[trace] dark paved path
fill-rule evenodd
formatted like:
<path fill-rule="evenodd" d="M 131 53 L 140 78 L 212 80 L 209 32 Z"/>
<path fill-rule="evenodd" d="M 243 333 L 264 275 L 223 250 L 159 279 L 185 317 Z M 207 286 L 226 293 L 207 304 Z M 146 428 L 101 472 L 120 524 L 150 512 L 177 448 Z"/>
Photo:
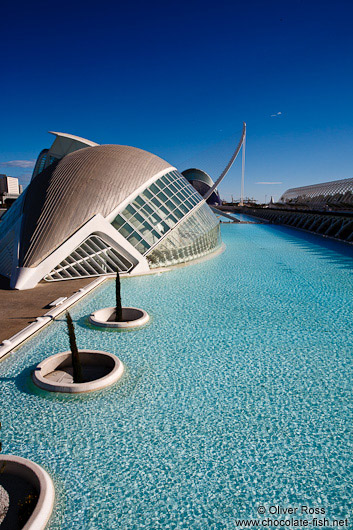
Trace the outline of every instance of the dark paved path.
<path fill-rule="evenodd" d="M 4 340 L 9 338 L 34 321 L 36 317 L 41 316 L 49 310 L 48 304 L 61 296 L 69 297 L 82 287 L 92 282 L 95 278 L 91 278 L 54 282 L 43 282 L 39 284 L 33 289 L 21 291 L 9 289 L 9 280 L 0 277 L 0 343 Z"/>

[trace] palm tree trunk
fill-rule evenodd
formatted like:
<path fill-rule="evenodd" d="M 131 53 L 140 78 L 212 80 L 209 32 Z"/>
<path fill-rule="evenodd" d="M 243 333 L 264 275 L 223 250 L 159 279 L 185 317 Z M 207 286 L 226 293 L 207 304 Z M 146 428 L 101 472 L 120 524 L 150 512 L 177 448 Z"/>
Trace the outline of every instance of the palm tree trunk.
<path fill-rule="evenodd" d="M 123 321 L 122 312 L 121 291 L 121 287 L 119 273 L 117 270 L 116 281 L 116 308 L 115 321 L 117 322 L 121 322 Z"/>
<path fill-rule="evenodd" d="M 73 383 L 83 383 L 82 376 L 82 371 L 80 359 L 78 350 L 76 342 L 75 332 L 73 322 L 71 316 L 68 311 L 66 314 L 66 319 L 67 323 L 70 346 L 72 359 L 73 375 Z"/>

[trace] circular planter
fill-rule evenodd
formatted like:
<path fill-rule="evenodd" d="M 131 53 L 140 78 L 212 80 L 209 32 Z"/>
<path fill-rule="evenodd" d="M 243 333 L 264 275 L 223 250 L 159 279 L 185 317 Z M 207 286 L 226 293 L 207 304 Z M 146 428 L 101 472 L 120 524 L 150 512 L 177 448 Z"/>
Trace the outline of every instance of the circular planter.
<path fill-rule="evenodd" d="M 8 528 L 18 528 L 19 514 L 23 523 L 22 530 L 44 530 L 51 514 L 53 508 L 55 493 L 53 483 L 49 475 L 42 467 L 27 459 L 12 455 L 0 455 L 0 467 L 2 471 L 0 475 L 0 484 L 3 484 L 9 496 L 9 506 L 1 527 Z M 24 508 L 19 510 L 19 501 Z M 30 494 L 32 500 L 28 497 Z"/>
<path fill-rule="evenodd" d="M 130 307 L 122 308 L 123 322 L 115 322 L 116 307 L 109 307 L 98 310 L 91 314 L 89 318 L 90 322 L 95 325 L 109 328 L 126 329 L 139 327 L 145 325 L 149 320 L 149 316 L 147 312 L 141 309 Z"/>
<path fill-rule="evenodd" d="M 38 364 L 32 375 L 32 379 L 37 386 L 45 390 L 56 392 L 76 393 L 89 392 L 101 389 L 111 385 L 120 379 L 124 371 L 124 364 L 113 354 L 101 351 L 87 350 L 78 350 L 82 368 L 83 383 L 73 383 L 71 356 L 71 352 L 67 351 L 53 355 Z"/>

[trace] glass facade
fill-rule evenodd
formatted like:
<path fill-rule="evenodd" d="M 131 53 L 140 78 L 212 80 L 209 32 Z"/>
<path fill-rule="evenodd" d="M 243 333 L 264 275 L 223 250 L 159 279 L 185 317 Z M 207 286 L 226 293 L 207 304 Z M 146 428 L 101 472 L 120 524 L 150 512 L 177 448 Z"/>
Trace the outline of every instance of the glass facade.
<path fill-rule="evenodd" d="M 189 212 L 204 200 L 179 172 L 175 170 L 164 175 L 148 187 L 139 195 L 113 220 L 112 224 L 141 254 L 145 255 Z"/>
<path fill-rule="evenodd" d="M 60 160 L 58 158 L 50 155 L 48 161 L 48 154 L 49 150 L 47 149 L 43 149 L 45 150 L 42 150 L 37 159 L 35 167 L 33 172 L 32 179 L 34 178 L 40 173 L 47 167 L 52 164 L 58 160 Z"/>
<path fill-rule="evenodd" d="M 221 245 L 220 226 L 219 221 L 206 204 L 203 204 L 181 223 L 168 235 L 146 256 L 149 262 L 151 268 L 168 266 L 189 261 L 205 255 L 213 251 Z"/>
<path fill-rule="evenodd" d="M 38 174 L 42 172 L 45 167 L 47 156 L 49 150 L 47 149 L 43 149 L 45 150 L 42 150 L 37 159 L 34 170 L 32 175 L 32 179 Z"/>
<path fill-rule="evenodd" d="M 171 171 L 157 180 L 130 202 L 112 221 L 112 225 L 149 261 L 150 267 L 164 266 L 188 261 L 211 251 L 220 244 L 220 235 L 219 222 L 198 193 L 178 171 Z M 93 276 L 114 273 L 117 269 L 121 272 L 130 272 L 134 265 L 97 235 L 93 235 L 88 238 L 69 256 L 50 272 L 44 279 L 48 282 L 85 276 Z M 185 220 L 184 216 L 191 212 Z M 199 207 L 192 211 L 198 205 Z"/>

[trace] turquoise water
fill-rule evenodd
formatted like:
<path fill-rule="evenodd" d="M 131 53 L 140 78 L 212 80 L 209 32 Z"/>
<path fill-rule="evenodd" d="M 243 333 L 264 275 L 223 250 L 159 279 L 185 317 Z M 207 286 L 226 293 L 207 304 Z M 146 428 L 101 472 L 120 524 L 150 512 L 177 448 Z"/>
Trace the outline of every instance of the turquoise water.
<path fill-rule="evenodd" d="M 327 518 L 350 517 L 353 503 L 352 470 L 352 397 L 353 251 L 347 246 L 285 228 L 262 225 L 231 225 L 221 227 L 226 251 L 213 259 L 158 275 L 123 280 L 123 303 L 146 309 L 152 317 L 151 324 L 140 330 L 120 333 L 89 328 L 86 316 L 93 310 L 114 304 L 114 282 L 110 280 L 71 309 L 80 348 L 97 348 L 115 353 L 124 363 L 127 371 L 120 383 L 110 389 L 78 398 L 46 393 L 32 386 L 29 372 L 43 357 L 69 348 L 63 316 L 0 364 L 1 407 L 3 451 L 29 458 L 44 466 L 54 479 L 58 500 L 48 529 L 108 530 L 113 529 L 236 529 L 236 518 L 255 518 L 258 505 L 325 507 Z"/>

